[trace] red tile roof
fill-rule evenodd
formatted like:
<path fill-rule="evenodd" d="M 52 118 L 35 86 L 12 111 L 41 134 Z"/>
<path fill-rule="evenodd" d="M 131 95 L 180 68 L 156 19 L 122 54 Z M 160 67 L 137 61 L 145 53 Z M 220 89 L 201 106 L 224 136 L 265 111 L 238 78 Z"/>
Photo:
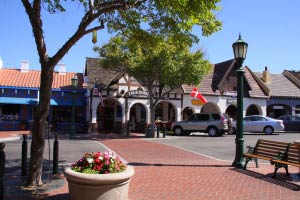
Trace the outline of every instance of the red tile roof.
<path fill-rule="evenodd" d="M 0 86 L 19 87 L 35 88 L 39 88 L 40 84 L 40 76 L 41 72 L 37 70 L 28 70 L 27 72 L 23 72 L 22 73 L 20 69 L 13 69 L 4 68 L 0 69 Z M 52 88 L 53 89 L 69 88 L 68 89 L 72 88 L 71 84 L 71 80 L 76 74 L 78 78 L 78 88 L 82 88 L 83 78 L 83 77 L 82 73 L 79 73 L 67 72 L 63 74 L 57 73 L 59 72 L 54 72 Z"/>

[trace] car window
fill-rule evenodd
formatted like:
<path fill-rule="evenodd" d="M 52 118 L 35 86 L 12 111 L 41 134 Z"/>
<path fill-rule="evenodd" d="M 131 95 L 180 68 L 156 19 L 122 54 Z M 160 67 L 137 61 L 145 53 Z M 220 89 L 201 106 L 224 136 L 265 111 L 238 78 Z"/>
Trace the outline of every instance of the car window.
<path fill-rule="evenodd" d="M 207 114 L 203 115 L 198 115 L 198 120 L 201 121 L 209 121 L 209 115 L 205 115 Z"/>
<path fill-rule="evenodd" d="M 249 117 L 245 120 L 248 122 L 255 121 L 255 117 Z"/>
<path fill-rule="evenodd" d="M 266 121 L 266 119 L 262 117 L 256 117 L 256 121 Z"/>
<path fill-rule="evenodd" d="M 295 121 L 300 120 L 300 117 L 294 116 L 290 116 L 290 120 Z"/>
<path fill-rule="evenodd" d="M 191 121 L 197 121 L 198 119 L 198 115 L 193 115 L 188 119 Z"/>
<path fill-rule="evenodd" d="M 220 120 L 221 118 L 219 114 L 212 114 L 212 118 L 215 120 Z"/>
<path fill-rule="evenodd" d="M 244 121 L 250 121 L 249 118 L 250 117 L 247 117 L 242 120 Z"/>

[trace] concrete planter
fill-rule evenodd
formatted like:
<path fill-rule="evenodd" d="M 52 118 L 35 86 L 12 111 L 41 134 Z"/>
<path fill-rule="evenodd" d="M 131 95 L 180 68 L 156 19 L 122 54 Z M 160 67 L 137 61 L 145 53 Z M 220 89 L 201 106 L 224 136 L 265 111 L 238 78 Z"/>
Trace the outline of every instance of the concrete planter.
<path fill-rule="evenodd" d="M 87 174 L 75 172 L 71 168 L 67 168 L 64 170 L 64 174 L 68 181 L 69 189 L 70 199 L 75 200 L 81 200 L 85 199 L 92 200 L 128 200 L 128 195 L 129 183 L 134 173 L 134 170 L 132 166 L 127 166 L 126 170 L 122 172 L 118 173 L 108 174 Z"/>

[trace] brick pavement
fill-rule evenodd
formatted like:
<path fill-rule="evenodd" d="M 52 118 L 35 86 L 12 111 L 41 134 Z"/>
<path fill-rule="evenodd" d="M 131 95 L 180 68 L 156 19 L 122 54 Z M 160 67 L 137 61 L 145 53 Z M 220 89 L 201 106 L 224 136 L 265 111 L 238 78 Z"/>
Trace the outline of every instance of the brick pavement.
<path fill-rule="evenodd" d="M 115 151 L 132 165 L 135 167 L 135 174 L 132 179 L 130 186 L 129 196 L 131 200 L 163 200 L 176 199 L 180 200 L 205 199 L 294 199 L 300 199 L 300 185 L 299 180 L 294 181 L 284 175 L 284 170 L 280 171 L 277 179 L 272 179 L 271 176 L 274 169 L 270 164 L 261 164 L 260 168 L 256 168 L 251 163 L 249 171 L 236 169 L 230 166 L 231 162 L 219 161 L 167 145 L 160 144 L 150 141 L 134 139 L 119 139 L 117 140 L 100 140 L 104 144 Z M 291 167 L 291 173 L 297 173 L 298 169 Z"/>
<path fill-rule="evenodd" d="M 253 164 L 248 165 L 250 170 L 242 170 L 231 167 L 231 163 L 225 162 L 202 156 L 198 154 L 187 151 L 170 146 L 156 143 L 151 139 L 123 138 L 119 139 L 119 136 L 111 135 L 108 137 L 93 137 L 114 151 L 134 166 L 135 173 L 130 184 L 129 196 L 130 200 L 174 200 L 178 199 L 182 200 L 205 199 L 267 199 L 300 199 L 300 182 L 296 175 L 299 169 L 291 167 L 290 170 L 293 175 L 294 179 L 284 176 L 284 170 L 280 169 L 277 179 L 272 179 L 271 176 L 274 169 L 270 164 L 261 164 L 260 168 L 255 168 Z M 58 189 L 37 193 L 33 195 L 28 195 L 24 193 L 22 198 L 13 198 L 14 200 L 21 199 L 46 199 L 55 200 L 60 199 L 64 200 L 69 199 L 67 184 L 65 181 L 64 185 Z"/>

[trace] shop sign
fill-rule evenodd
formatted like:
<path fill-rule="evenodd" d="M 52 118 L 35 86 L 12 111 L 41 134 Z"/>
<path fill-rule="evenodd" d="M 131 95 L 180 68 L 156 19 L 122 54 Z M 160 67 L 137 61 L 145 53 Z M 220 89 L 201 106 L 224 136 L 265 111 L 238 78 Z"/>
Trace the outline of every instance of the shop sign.
<path fill-rule="evenodd" d="M 284 109 L 283 106 L 273 106 L 273 109 Z"/>
<path fill-rule="evenodd" d="M 127 93 L 129 97 L 148 97 L 149 93 L 148 91 L 134 90 L 130 91 L 127 92 L 129 93 Z"/>
<path fill-rule="evenodd" d="M 233 105 L 237 104 L 237 99 L 235 98 L 230 98 L 232 99 L 227 99 L 227 104 L 235 104 Z"/>
<path fill-rule="evenodd" d="M 227 91 L 223 93 L 225 95 L 235 97 L 237 96 L 237 92 L 235 91 Z"/>
<path fill-rule="evenodd" d="M 205 104 L 199 99 L 192 99 L 191 101 L 192 105 L 199 106 L 201 106 Z"/>

